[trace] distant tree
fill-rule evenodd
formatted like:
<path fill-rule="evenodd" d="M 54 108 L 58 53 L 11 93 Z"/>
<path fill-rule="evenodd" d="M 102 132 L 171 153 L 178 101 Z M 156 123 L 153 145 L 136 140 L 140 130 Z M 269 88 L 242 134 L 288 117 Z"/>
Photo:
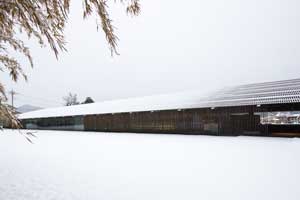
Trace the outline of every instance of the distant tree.
<path fill-rule="evenodd" d="M 66 106 L 76 105 L 80 104 L 77 99 L 77 95 L 75 94 L 69 93 L 68 96 L 63 97 L 65 107 Z"/>
<path fill-rule="evenodd" d="M 94 100 L 90 97 L 86 97 L 85 101 L 82 102 L 82 104 L 94 103 Z"/>
<path fill-rule="evenodd" d="M 13 81 L 16 83 L 20 76 L 27 80 L 26 74 L 24 73 L 23 69 L 18 60 L 20 57 L 16 52 L 21 54 L 27 58 L 32 67 L 33 63 L 29 48 L 25 43 L 26 39 L 20 35 L 23 33 L 33 39 L 42 47 L 49 46 L 57 58 L 60 51 L 66 51 L 65 43 L 64 30 L 68 20 L 70 4 L 72 0 L 0 0 L 0 71 L 9 74 Z M 83 7 L 83 17 L 86 18 L 91 15 L 95 14 L 97 25 L 97 31 L 100 26 L 105 35 L 111 54 L 117 54 L 117 44 L 118 38 L 115 33 L 115 28 L 112 23 L 108 9 L 108 2 L 114 2 L 123 4 L 126 8 L 126 12 L 132 15 L 138 15 L 140 11 L 140 7 L 139 0 L 117 0 L 113 1 L 103 0 L 81 0 Z M 12 109 L 6 105 L 7 98 L 4 85 L 0 82 L 0 115 L 10 120 L 14 127 L 20 127 L 20 124 Z M 85 33 L 84 37 L 89 37 Z"/>

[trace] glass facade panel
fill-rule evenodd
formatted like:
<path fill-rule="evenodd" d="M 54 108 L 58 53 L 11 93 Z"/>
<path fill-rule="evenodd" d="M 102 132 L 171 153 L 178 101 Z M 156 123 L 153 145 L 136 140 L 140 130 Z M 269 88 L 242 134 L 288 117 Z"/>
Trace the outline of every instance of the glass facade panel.
<path fill-rule="evenodd" d="M 263 112 L 259 113 L 260 117 L 260 122 L 261 124 L 280 125 L 300 125 L 300 111 L 282 111 L 280 112 Z"/>
<path fill-rule="evenodd" d="M 23 125 L 24 128 L 29 129 L 35 129 L 64 130 L 84 130 L 83 117 L 84 116 L 76 116 L 72 117 L 61 117 L 49 118 L 31 119 L 27 119 L 22 121 Z"/>

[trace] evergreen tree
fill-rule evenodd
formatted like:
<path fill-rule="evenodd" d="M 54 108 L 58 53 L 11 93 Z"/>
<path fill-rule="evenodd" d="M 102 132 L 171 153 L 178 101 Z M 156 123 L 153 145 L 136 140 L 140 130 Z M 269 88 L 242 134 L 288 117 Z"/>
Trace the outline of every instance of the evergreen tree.
<path fill-rule="evenodd" d="M 94 100 L 90 97 L 86 97 L 85 101 L 82 102 L 82 104 L 94 103 Z"/>

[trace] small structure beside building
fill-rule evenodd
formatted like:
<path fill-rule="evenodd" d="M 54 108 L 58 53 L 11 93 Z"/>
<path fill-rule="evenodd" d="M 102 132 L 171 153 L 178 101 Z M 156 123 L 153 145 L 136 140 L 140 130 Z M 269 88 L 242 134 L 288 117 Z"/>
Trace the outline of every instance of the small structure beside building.
<path fill-rule="evenodd" d="M 202 97 L 195 93 L 186 93 L 170 95 L 163 95 L 125 99 L 80 105 L 44 109 L 26 113 L 20 115 L 19 118 L 22 122 L 24 128 L 33 129 L 76 130 L 112 132 L 174 133 L 183 134 L 231 135 L 283 136 L 300 136 L 300 79 L 287 80 L 244 85 L 226 88 L 214 93 L 207 97 Z"/>

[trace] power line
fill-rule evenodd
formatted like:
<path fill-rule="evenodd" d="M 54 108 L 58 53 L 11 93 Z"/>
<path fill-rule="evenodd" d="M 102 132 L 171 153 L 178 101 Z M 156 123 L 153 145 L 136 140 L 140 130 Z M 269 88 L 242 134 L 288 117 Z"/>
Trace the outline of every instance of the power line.
<path fill-rule="evenodd" d="M 40 97 L 35 97 L 27 95 L 22 94 L 18 94 L 26 98 L 39 100 L 40 101 L 44 101 L 57 104 L 61 104 L 63 103 L 55 100 L 52 100 Z"/>
<path fill-rule="evenodd" d="M 21 101 L 31 102 L 38 103 L 36 104 L 42 105 L 48 107 L 53 107 L 58 105 L 58 103 L 52 103 L 54 102 L 50 103 L 52 102 L 47 102 L 43 100 L 38 99 L 28 98 L 23 96 L 19 96 L 18 99 L 20 100 L 21 98 Z"/>
<path fill-rule="evenodd" d="M 47 107 L 52 107 L 60 105 L 64 104 L 63 103 L 55 100 L 50 100 L 45 98 L 39 97 L 35 97 L 27 95 L 21 94 L 22 93 L 18 93 L 14 90 L 12 88 L 9 92 L 9 93 L 11 97 L 11 105 L 13 109 L 15 105 L 14 105 L 16 100 L 15 96 L 18 95 L 17 101 L 18 100 L 19 102 L 21 97 L 21 101 L 27 101 L 34 102 Z"/>

